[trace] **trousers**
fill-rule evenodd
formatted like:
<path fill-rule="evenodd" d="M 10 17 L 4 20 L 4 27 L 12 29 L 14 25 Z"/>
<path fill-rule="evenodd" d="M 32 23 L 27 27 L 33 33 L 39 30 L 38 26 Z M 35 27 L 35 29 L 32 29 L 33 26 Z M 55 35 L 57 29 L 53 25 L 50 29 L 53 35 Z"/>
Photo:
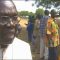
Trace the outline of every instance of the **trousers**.
<path fill-rule="evenodd" d="M 49 47 L 48 52 L 49 50 L 49 55 L 47 56 L 49 56 L 48 60 L 57 60 L 58 56 L 58 51 L 57 47 Z"/>
<path fill-rule="evenodd" d="M 45 46 L 45 44 L 44 39 L 45 41 L 44 37 L 40 37 L 40 58 L 43 58 L 44 56 L 44 59 L 48 59 L 48 47 Z"/>

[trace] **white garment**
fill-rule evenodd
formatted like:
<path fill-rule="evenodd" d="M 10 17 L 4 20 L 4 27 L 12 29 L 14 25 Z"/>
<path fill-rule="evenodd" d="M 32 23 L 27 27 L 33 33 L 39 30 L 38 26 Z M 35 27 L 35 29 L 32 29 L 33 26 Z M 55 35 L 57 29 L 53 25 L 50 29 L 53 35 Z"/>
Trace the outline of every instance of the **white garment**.
<path fill-rule="evenodd" d="M 45 49 L 44 39 L 40 37 L 40 58 L 43 58 L 44 57 Z"/>
<path fill-rule="evenodd" d="M 47 60 L 48 58 L 48 49 L 45 45 L 44 41 L 45 39 L 41 37 L 40 38 L 40 58 L 41 58 L 45 57 L 43 58 Z"/>
<path fill-rule="evenodd" d="M 3 54 L 3 60 L 15 60 L 13 59 L 19 60 L 17 59 L 22 60 L 32 60 L 32 57 L 30 48 L 29 44 L 19 39 L 15 38 L 13 42 L 11 43 L 13 44 L 9 44 L 9 45 Z M 0 50 L 1 50 L 1 49 L 0 48 Z"/>

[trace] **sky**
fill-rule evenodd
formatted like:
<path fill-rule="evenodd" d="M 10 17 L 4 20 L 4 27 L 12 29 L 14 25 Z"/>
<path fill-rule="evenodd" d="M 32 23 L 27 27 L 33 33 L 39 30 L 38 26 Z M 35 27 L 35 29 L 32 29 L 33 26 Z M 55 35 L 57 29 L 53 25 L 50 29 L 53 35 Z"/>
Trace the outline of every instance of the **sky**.
<path fill-rule="evenodd" d="M 34 1 L 30 0 L 29 1 L 19 0 L 13 0 L 14 3 L 17 9 L 17 11 L 27 11 L 35 13 L 37 8 L 36 5 L 32 6 L 32 3 L 36 2 L 33 0 Z M 51 9 L 49 9 L 47 9 L 51 11 L 52 8 L 53 10 L 54 8 L 52 5 Z M 41 8 L 46 9 L 40 6 L 39 8 Z M 55 10 L 56 10 L 57 9 L 55 9 Z"/>
<path fill-rule="evenodd" d="M 13 1 L 18 11 L 27 11 L 35 13 L 36 9 L 37 9 L 36 6 L 32 6 L 32 3 L 36 2 L 34 1 L 30 1 L 32 0 L 25 2 L 27 1 L 20 0 L 22 1 L 16 0 L 18 1 L 15 0 Z"/>

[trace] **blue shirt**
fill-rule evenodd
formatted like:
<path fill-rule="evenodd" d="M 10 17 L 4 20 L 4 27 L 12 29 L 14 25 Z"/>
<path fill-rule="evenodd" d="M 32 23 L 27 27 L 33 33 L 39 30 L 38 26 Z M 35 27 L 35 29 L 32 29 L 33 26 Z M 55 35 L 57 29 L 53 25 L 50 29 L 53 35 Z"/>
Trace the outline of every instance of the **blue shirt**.
<path fill-rule="evenodd" d="M 29 23 L 27 27 L 27 31 L 29 32 L 33 32 L 34 26 L 34 24 L 30 22 Z"/>
<path fill-rule="evenodd" d="M 46 29 L 45 31 L 46 27 L 47 21 L 49 17 L 50 16 L 43 16 L 40 20 L 40 33 L 41 37 L 44 37 L 46 33 Z"/>

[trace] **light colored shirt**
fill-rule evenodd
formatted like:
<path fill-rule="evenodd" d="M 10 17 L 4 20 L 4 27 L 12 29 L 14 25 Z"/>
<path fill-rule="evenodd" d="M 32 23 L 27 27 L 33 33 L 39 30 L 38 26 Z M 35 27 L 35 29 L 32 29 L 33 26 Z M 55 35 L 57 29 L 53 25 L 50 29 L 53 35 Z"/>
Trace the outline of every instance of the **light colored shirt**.
<path fill-rule="evenodd" d="M 13 59 L 19 60 L 17 59 L 22 60 L 32 60 L 32 56 L 29 44 L 19 39 L 18 40 L 15 36 L 15 38 L 12 43 L 13 44 L 9 44 L 9 46 L 8 46 L 3 54 L 3 60 L 15 60 Z M 2 52 L 1 48 L 0 51 Z"/>

